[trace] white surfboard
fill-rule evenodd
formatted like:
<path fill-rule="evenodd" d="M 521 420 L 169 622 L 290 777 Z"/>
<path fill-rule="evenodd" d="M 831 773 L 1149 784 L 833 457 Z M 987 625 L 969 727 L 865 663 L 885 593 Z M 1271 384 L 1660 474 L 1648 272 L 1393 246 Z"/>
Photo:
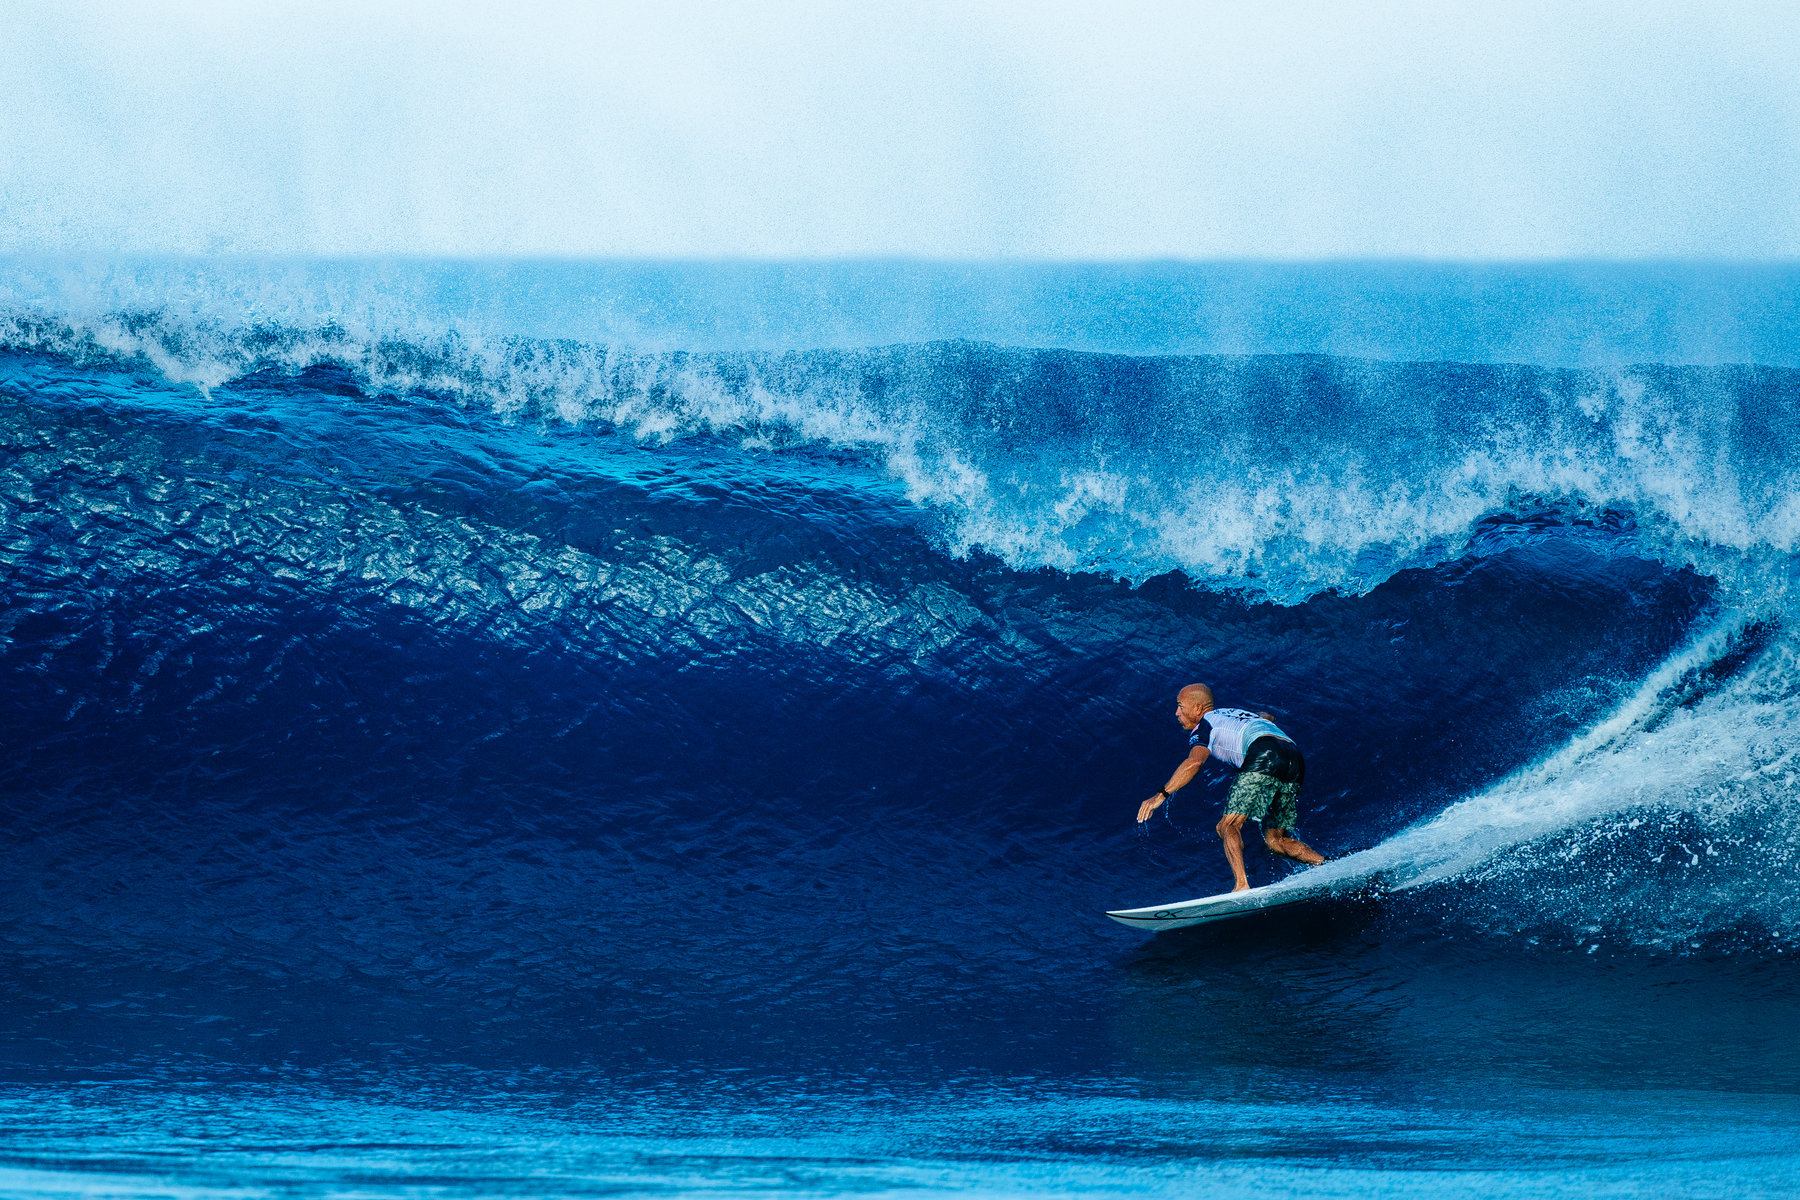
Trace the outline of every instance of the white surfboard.
<path fill-rule="evenodd" d="M 1318 898 L 1322 892 L 1310 889 L 1286 888 L 1270 885 L 1159 906 L 1106 912 L 1113 920 L 1134 928 L 1155 931 L 1179 928 L 1248 915 L 1255 912 Z"/>
<path fill-rule="evenodd" d="M 1156 932 L 1245 916 L 1278 907 L 1367 891 L 1373 888 L 1396 891 L 1412 882 L 1413 872 L 1403 869 L 1356 869 L 1356 855 L 1269 885 L 1158 906 L 1128 910 L 1108 911 L 1105 915 L 1129 927 Z"/>

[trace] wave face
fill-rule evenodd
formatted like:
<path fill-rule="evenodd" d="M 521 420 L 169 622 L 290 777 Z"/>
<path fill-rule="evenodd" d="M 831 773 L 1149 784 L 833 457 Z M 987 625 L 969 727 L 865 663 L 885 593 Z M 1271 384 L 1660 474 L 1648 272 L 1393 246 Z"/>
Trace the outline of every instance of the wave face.
<path fill-rule="evenodd" d="M 925 1059 L 941 1070 L 1089 1071 L 1121 1052 L 1091 1013 L 1154 1028 L 1174 996 L 1155 959 L 1119 979 L 1120 938 L 1099 910 L 1216 891 L 1227 879 L 1210 830 L 1226 781 L 1212 775 L 1141 831 L 1130 817 L 1186 750 L 1169 712 L 1178 685 L 1204 678 L 1226 702 L 1273 710 L 1309 756 L 1301 832 L 1331 855 L 1360 849 L 1430 865 L 1433 884 L 1396 903 L 1382 954 L 1452 929 L 1474 946 L 1777 959 L 1800 942 L 1792 907 L 1797 668 L 1788 583 L 1800 528 L 1800 371 L 1760 366 L 1575 369 L 1275 355 L 1141 358 L 957 342 L 798 352 L 652 352 L 562 339 L 374 336 L 331 325 L 220 328 L 116 312 L 101 320 L 18 311 L 0 365 L 1 724 L 1 894 L 9 1063 L 490 1061 L 769 1062 L 822 1072 Z M 1141 1070 L 1165 1070 L 1183 1034 L 1121 1036 Z M 105 995 L 139 1012 L 101 1037 L 75 1016 Z"/>

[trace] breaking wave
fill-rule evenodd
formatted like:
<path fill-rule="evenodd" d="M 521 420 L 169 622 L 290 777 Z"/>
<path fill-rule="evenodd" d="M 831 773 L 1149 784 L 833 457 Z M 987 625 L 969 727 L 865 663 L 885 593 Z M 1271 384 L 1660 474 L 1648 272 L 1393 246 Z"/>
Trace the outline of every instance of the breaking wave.
<path fill-rule="evenodd" d="M 1218 890 L 1211 781 L 1141 833 L 1130 814 L 1183 748 L 1166 715 L 1168 693 L 1193 677 L 1281 715 L 1310 758 L 1304 832 L 1329 852 L 1425 868 L 1421 902 L 1489 932 L 1660 948 L 1793 945 L 1795 629 L 1788 584 L 1800 523 L 1800 372 L 1780 368 L 1396 363 L 1306 355 L 1135 357 L 950 342 L 855 350 L 696 353 L 519 337 L 381 335 L 343 325 L 226 324 L 131 312 L 90 319 L 14 310 L 0 352 L 0 554 L 10 591 L 0 626 L 8 748 L 1 813 L 19 880 L 1 911 L 20 971 L 225 971 L 326 989 L 430 987 L 466 1016 L 495 994 L 521 1030 L 560 1028 L 562 996 L 603 994 L 617 1021 L 647 1029 L 666 990 L 850 1021 L 987 1004 L 997 971 L 1026 987 L 1112 945 L 1100 909 Z M 705 932 L 669 920 L 700 897 L 732 914 Z M 856 932 L 879 918 L 886 949 Z"/>

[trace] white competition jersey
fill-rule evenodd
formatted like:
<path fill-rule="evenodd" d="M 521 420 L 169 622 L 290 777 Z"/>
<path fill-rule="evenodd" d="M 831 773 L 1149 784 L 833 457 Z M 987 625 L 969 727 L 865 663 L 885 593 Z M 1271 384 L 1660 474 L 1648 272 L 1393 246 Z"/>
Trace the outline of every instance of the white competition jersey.
<path fill-rule="evenodd" d="M 1202 716 L 1202 726 L 1195 729 L 1190 738 L 1190 745 L 1200 745 L 1203 737 L 1210 754 L 1236 768 L 1242 768 L 1246 749 L 1260 737 L 1273 736 L 1292 741 L 1274 722 L 1255 713 L 1239 709 L 1213 709 Z"/>

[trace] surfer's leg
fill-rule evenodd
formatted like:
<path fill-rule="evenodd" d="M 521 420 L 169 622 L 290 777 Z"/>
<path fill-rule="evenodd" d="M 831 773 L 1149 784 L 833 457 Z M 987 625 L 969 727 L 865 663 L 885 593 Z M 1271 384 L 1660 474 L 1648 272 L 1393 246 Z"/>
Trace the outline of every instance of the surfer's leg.
<path fill-rule="evenodd" d="M 1316 865 L 1324 861 L 1315 851 L 1289 834 L 1297 819 L 1297 798 L 1300 785 L 1296 782 L 1282 782 L 1276 787 L 1266 814 L 1262 819 L 1265 845 L 1273 853 L 1310 865 Z"/>
<path fill-rule="evenodd" d="M 1297 839 L 1289 836 L 1286 830 L 1278 828 L 1264 828 L 1264 843 L 1273 853 L 1311 865 L 1317 865 L 1325 861 L 1318 853 Z"/>
<path fill-rule="evenodd" d="M 1227 813 L 1217 825 L 1216 831 L 1221 839 L 1226 857 L 1233 872 L 1235 883 L 1233 891 L 1246 890 L 1249 886 L 1245 870 L 1242 845 L 1241 828 L 1246 818 L 1240 814 Z"/>
<path fill-rule="evenodd" d="M 1223 843 L 1226 856 L 1234 874 L 1234 891 L 1246 890 L 1249 886 L 1244 867 L 1241 832 L 1244 822 L 1249 819 L 1262 820 L 1278 787 L 1277 781 L 1259 773 L 1241 772 L 1236 778 L 1228 795 L 1224 815 L 1216 829 Z"/>

